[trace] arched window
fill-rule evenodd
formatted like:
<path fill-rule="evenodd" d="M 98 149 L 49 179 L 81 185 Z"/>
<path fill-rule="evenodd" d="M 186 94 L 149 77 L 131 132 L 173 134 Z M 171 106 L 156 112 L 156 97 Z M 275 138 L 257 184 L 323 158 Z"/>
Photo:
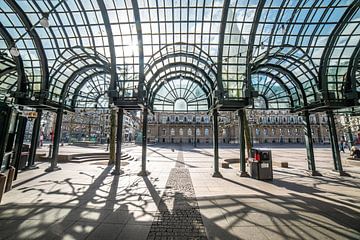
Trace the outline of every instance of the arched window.
<path fill-rule="evenodd" d="M 173 136 L 175 135 L 175 129 L 173 128 L 171 128 L 170 132 L 172 137 Z"/>
<path fill-rule="evenodd" d="M 190 127 L 188 130 L 188 136 L 191 136 L 192 135 L 192 131 Z"/>
<path fill-rule="evenodd" d="M 207 136 L 209 135 L 209 129 L 207 128 L 205 128 L 204 135 Z"/>
<path fill-rule="evenodd" d="M 183 136 L 183 129 L 181 127 L 179 130 L 179 135 L 182 136 Z"/>
<path fill-rule="evenodd" d="M 201 135 L 201 132 L 199 128 L 197 128 L 196 131 L 196 135 L 199 136 Z"/>

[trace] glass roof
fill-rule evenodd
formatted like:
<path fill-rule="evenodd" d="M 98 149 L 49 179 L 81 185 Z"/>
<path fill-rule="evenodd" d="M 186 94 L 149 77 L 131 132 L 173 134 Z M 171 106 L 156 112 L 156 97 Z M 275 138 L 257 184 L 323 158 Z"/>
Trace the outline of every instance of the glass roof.
<path fill-rule="evenodd" d="M 253 89 L 259 92 L 260 99 L 253 101 L 257 108 L 289 108 L 297 110 L 326 107 L 344 107 L 358 104 L 359 82 L 358 72 L 360 32 L 360 0 L 303 0 L 299 1 L 257 0 L 114 0 L 101 1 L 93 0 L 0 0 L 0 53 L 14 62 L 11 74 L 0 74 L 0 100 L 9 92 L 21 92 L 15 95 L 27 99 L 34 98 L 41 104 L 50 104 L 71 109 L 84 105 L 76 102 L 89 97 L 80 93 L 98 94 L 88 99 L 105 99 L 120 105 L 128 102 L 136 106 L 140 103 L 151 108 L 161 109 L 168 104 L 165 100 L 169 95 L 158 95 L 167 87 L 174 93 L 179 91 L 167 85 L 171 82 L 178 81 L 182 75 L 186 87 L 197 86 L 203 92 L 207 109 L 220 101 L 231 102 L 234 108 L 246 107 L 240 104 L 249 98 L 246 90 Z M 85 82 L 102 78 L 102 85 L 108 88 L 97 92 Z M 39 20 L 48 15 L 49 27 L 42 27 Z M 19 57 L 11 55 L 9 49 L 15 45 L 20 53 Z M 171 107 L 185 105 L 173 98 Z M 273 97 L 281 88 L 284 95 Z M 191 100 L 184 98 L 188 108 Z M 195 89 L 186 89 L 191 93 Z"/>
<path fill-rule="evenodd" d="M 172 111 L 177 112 L 185 112 L 204 111 L 208 111 L 210 107 L 210 103 L 207 96 L 207 90 L 198 82 L 193 81 L 189 76 L 182 76 L 178 77 L 166 78 L 155 92 L 151 100 L 154 107 L 154 111 L 163 111 L 168 112 Z"/>

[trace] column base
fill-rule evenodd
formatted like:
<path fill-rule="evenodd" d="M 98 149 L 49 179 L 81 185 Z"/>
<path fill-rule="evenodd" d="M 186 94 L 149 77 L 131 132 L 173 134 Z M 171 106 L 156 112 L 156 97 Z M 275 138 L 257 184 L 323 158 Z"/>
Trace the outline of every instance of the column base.
<path fill-rule="evenodd" d="M 111 175 L 120 175 L 124 173 L 124 171 L 120 170 L 121 171 L 115 170 L 114 169 L 111 173 Z"/>
<path fill-rule="evenodd" d="M 223 177 L 221 173 L 219 172 L 214 172 L 212 175 L 212 177 L 221 178 Z"/>
<path fill-rule="evenodd" d="M 348 173 L 344 171 L 340 171 L 342 172 L 339 172 L 340 176 L 343 176 L 350 177 L 352 176 Z"/>
<path fill-rule="evenodd" d="M 250 177 L 250 175 L 246 172 L 239 172 L 241 171 L 237 172 L 237 175 L 241 177 Z"/>
<path fill-rule="evenodd" d="M 146 176 L 150 175 L 150 172 L 148 171 L 141 171 L 136 175 L 141 176 Z"/>
<path fill-rule="evenodd" d="M 39 169 L 39 167 L 34 165 L 32 165 L 27 167 L 23 170 L 30 170 Z"/>
<path fill-rule="evenodd" d="M 56 166 L 54 167 L 51 166 L 49 167 L 46 169 L 45 168 L 45 172 L 51 172 L 60 170 L 62 169 L 58 166 Z"/>
<path fill-rule="evenodd" d="M 307 171 L 308 175 L 313 176 L 321 176 L 323 175 L 319 172 L 317 171 L 313 171 L 309 170 Z"/>

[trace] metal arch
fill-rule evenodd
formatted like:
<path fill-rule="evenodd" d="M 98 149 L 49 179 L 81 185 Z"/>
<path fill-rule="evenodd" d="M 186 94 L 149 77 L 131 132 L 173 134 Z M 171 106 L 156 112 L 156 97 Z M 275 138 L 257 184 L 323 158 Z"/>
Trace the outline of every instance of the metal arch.
<path fill-rule="evenodd" d="M 73 72 L 71 76 L 69 78 L 64 84 L 62 88 L 62 90 L 60 94 L 60 101 L 63 101 L 68 91 L 68 89 L 73 80 L 79 75 L 80 75 L 83 73 L 84 73 L 89 70 L 99 68 L 97 69 L 102 69 L 106 70 L 103 65 L 97 64 L 91 64 L 93 65 L 88 65 Z"/>
<path fill-rule="evenodd" d="M 200 62 L 209 67 L 209 72 L 212 72 L 215 76 L 217 73 L 211 68 L 211 64 L 207 64 L 209 63 L 207 61 L 192 54 L 187 53 L 183 52 L 178 52 L 180 53 L 174 53 L 168 54 L 161 58 L 160 58 L 153 62 L 154 63 L 148 66 L 150 66 L 148 71 L 146 71 L 145 76 L 148 74 L 155 64 L 159 63 L 166 59 L 173 58 L 180 56 L 180 57 L 183 56 L 188 57 L 192 59 L 196 59 L 198 63 L 199 62 Z M 150 82 L 151 81 L 148 81 L 148 85 Z"/>
<path fill-rule="evenodd" d="M 21 8 L 16 2 L 17 1 L 9 0 L 4 0 L 8 3 L 7 4 L 11 6 L 15 12 L 19 16 L 26 28 L 26 31 L 28 31 L 30 36 L 32 37 L 36 46 L 39 56 L 41 65 L 42 73 L 43 78 L 41 84 L 41 92 L 46 91 L 49 89 L 49 71 L 47 57 L 44 50 L 41 40 L 35 29 L 31 23 L 31 22 L 25 13 Z"/>
<path fill-rule="evenodd" d="M 301 92 L 303 101 L 304 101 L 304 106 L 302 107 L 306 107 L 308 104 L 307 105 L 307 100 L 305 92 L 303 88 L 302 89 L 302 85 L 294 75 L 292 72 L 286 70 L 284 67 L 273 64 L 272 64 L 266 63 L 268 64 L 263 64 L 258 66 L 258 68 L 268 68 L 273 69 L 287 76 L 295 83 L 297 87 Z"/>
<path fill-rule="evenodd" d="M 150 105 L 151 107 L 154 103 L 155 97 L 158 92 L 160 89 L 165 83 L 165 81 L 158 85 L 156 89 L 155 88 L 151 97 L 150 95 L 151 102 L 150 100 Z M 207 96 L 211 93 L 206 89 L 204 87 L 200 82 L 196 81 L 192 78 L 185 76 L 183 78 L 195 83 L 196 84 L 207 94 Z M 174 76 L 175 77 L 168 78 L 168 81 L 170 81 L 178 79 L 178 77 Z M 207 100 L 208 102 L 208 106 L 211 106 L 211 100 L 208 96 Z"/>
<path fill-rule="evenodd" d="M 223 52 L 225 35 L 226 23 L 227 25 L 228 9 L 230 4 L 230 0 L 225 0 L 223 4 L 221 22 L 219 36 L 218 52 L 217 61 L 217 80 L 218 84 L 217 85 L 220 92 L 222 95 L 224 92 L 222 78 L 222 70 Z"/>
<path fill-rule="evenodd" d="M 352 91 L 356 92 L 356 83 L 357 85 L 356 78 L 356 71 L 359 66 L 358 67 L 358 63 L 360 59 L 360 42 L 359 42 L 354 51 L 350 59 L 351 59 L 349 63 L 348 70 L 347 70 L 345 86 L 345 91 Z"/>
<path fill-rule="evenodd" d="M 270 50 L 271 42 L 273 41 L 274 35 L 276 38 L 276 30 L 277 32 L 279 28 L 278 27 L 279 18 L 280 18 L 282 11 L 280 11 L 284 9 L 285 2 L 286 3 L 287 1 L 286 0 L 282 0 L 282 2 L 280 8 L 281 10 L 277 12 L 276 19 L 274 21 L 276 24 L 275 23 L 271 31 L 268 43 L 268 48 L 267 46 L 266 54 L 268 54 Z"/>
<path fill-rule="evenodd" d="M 157 70 L 150 80 L 149 79 L 148 85 L 148 87 L 150 83 L 152 83 L 161 72 L 166 70 L 170 68 L 179 66 L 188 67 L 193 69 L 202 74 L 210 84 L 211 88 L 214 89 L 214 85 L 210 78 L 209 77 L 203 69 L 199 69 L 198 67 L 193 64 L 187 63 L 171 63 Z M 149 91 L 153 89 L 148 89 Z M 147 93 L 150 94 L 150 93 L 151 92 Z"/>
<path fill-rule="evenodd" d="M 25 92 L 26 90 L 26 82 L 25 84 L 26 77 L 24 69 L 24 67 L 21 55 L 20 55 L 17 57 L 12 56 L 12 57 L 14 60 L 16 65 L 16 69 L 18 76 L 18 81 L 17 83 L 20 91 Z M 4 38 L 8 46 L 12 46 L 14 44 L 14 40 L 13 39 L 4 26 L 0 21 L 0 33 Z M 24 78 L 24 82 L 23 80 Z"/>
<path fill-rule="evenodd" d="M 0 70 L 0 77 L 1 77 L 15 71 L 16 73 L 16 67 L 9 67 L 7 68 L 6 68 L 2 70 Z"/>
<path fill-rule="evenodd" d="M 272 55 L 271 56 L 268 60 L 273 59 L 277 59 L 279 61 L 286 61 L 288 58 L 299 64 L 307 69 L 314 78 L 316 80 L 317 78 L 315 74 L 305 65 L 299 61 L 295 58 L 291 56 L 283 55 L 285 56 L 277 55 L 278 54 L 274 55 L 276 54 Z M 314 93 L 315 98 L 317 98 L 316 93 L 315 95 L 316 91 L 315 87 L 319 87 L 317 85 L 313 86 L 315 85 L 311 84 L 311 87 Z M 301 71 L 303 74 L 304 76 L 305 74 L 305 72 Z M 317 80 L 316 83 L 317 84 L 318 84 Z M 310 83 L 312 82 L 310 81 L 309 81 Z M 280 58 L 275 58 L 278 57 Z M 293 65 L 292 63 L 291 65 Z M 289 70 L 288 72 L 290 72 Z M 256 68 L 256 65 L 255 66 Z"/>
<path fill-rule="evenodd" d="M 257 71 L 255 73 L 264 75 L 273 79 L 287 92 L 289 97 L 291 101 L 291 105 L 293 109 L 294 106 L 294 101 L 291 93 L 290 90 L 282 81 L 278 76 L 271 74 L 273 73 L 263 71 L 261 70 Z"/>
<path fill-rule="evenodd" d="M 267 109 L 268 111 L 269 107 L 268 100 L 267 99 L 264 95 L 260 94 L 259 95 L 258 97 L 264 98 L 263 99 L 265 102 L 265 109 Z M 253 101 L 252 105 L 252 109 L 258 109 L 256 108 L 255 108 L 254 104 L 255 104 Z"/>
<path fill-rule="evenodd" d="M 261 14 L 265 4 L 265 0 L 260 0 L 257 7 L 254 17 L 254 22 L 252 25 L 249 37 L 249 41 L 248 46 L 249 46 L 247 51 L 246 62 L 246 79 L 244 83 L 245 85 L 245 90 L 249 85 L 249 81 L 251 81 L 251 64 L 250 64 L 253 53 L 254 43 L 256 35 L 257 28 L 260 20 Z"/>
<path fill-rule="evenodd" d="M 80 84 L 75 88 L 74 95 L 72 99 L 71 106 L 71 107 L 75 108 L 76 101 L 78 96 L 78 94 L 83 86 L 87 83 L 88 80 L 98 75 L 104 74 L 108 74 L 110 72 L 106 71 L 98 71 L 100 72 L 91 73 L 93 74 L 89 75 L 81 80 Z"/>
<path fill-rule="evenodd" d="M 109 92 L 112 91 L 116 91 L 116 85 L 118 81 L 118 77 L 116 69 L 116 58 L 114 40 L 113 36 L 110 22 L 108 13 L 105 4 L 103 0 L 97 0 L 101 13 L 102 17 L 104 21 L 104 25 L 107 33 L 109 48 L 111 61 L 110 66 L 111 64 L 110 73 L 111 74 Z"/>
<path fill-rule="evenodd" d="M 331 36 L 328 40 L 326 46 L 327 46 L 325 49 L 321 58 L 320 67 L 319 71 L 320 89 L 325 93 L 326 98 L 328 98 L 327 85 L 326 73 L 328 66 L 330 55 L 338 38 L 341 33 L 341 32 L 355 12 L 360 6 L 360 1 L 356 0 L 354 0 L 351 4 L 347 9 L 335 27 L 330 35 Z"/>
<path fill-rule="evenodd" d="M 89 32 L 92 37 L 90 37 L 92 43 L 94 47 L 95 52 L 96 50 L 96 46 L 95 41 L 93 36 L 94 36 L 92 29 L 90 26 L 90 22 L 88 17 L 87 14 L 84 14 L 84 18 L 85 18 L 87 23 L 88 29 Z M 82 11 L 85 12 L 85 9 L 83 4 L 82 1 L 78 1 L 78 3 Z"/>
<path fill-rule="evenodd" d="M 146 92 L 144 95 L 145 87 L 145 81 L 144 64 L 145 66 L 144 59 L 143 42 L 142 31 L 140 15 L 139 8 L 137 0 L 131 0 L 133 8 L 133 10 L 135 21 L 137 33 L 138 42 L 139 54 L 139 94 L 140 98 L 146 102 L 146 99 L 143 98 L 146 96 Z"/>
<path fill-rule="evenodd" d="M 162 56 L 158 57 L 161 59 L 163 55 L 162 52 L 163 50 L 168 48 L 171 47 L 176 46 L 180 46 L 184 45 L 193 47 L 193 48 L 198 50 L 201 54 L 202 56 L 202 54 L 207 57 L 207 59 L 211 61 L 212 63 L 211 65 L 213 70 L 213 67 L 215 67 L 215 68 L 214 72 L 216 69 L 216 65 L 212 60 L 212 59 L 207 52 L 206 52 L 197 45 L 192 43 L 179 42 L 175 42 L 173 43 L 167 44 L 162 47 L 157 51 L 153 54 L 146 65 L 146 67 L 149 67 L 151 65 L 147 64 L 152 61 L 155 61 L 155 59 L 154 57 L 159 54 Z M 175 52 L 174 50 L 173 52 Z M 156 59 L 158 59 L 157 57 Z"/>
<path fill-rule="evenodd" d="M 167 78 L 168 76 L 168 75 L 176 73 L 179 75 L 184 74 L 189 74 L 195 77 L 191 79 L 193 80 L 191 81 L 196 81 L 200 83 L 205 87 L 206 87 L 207 91 L 205 92 L 210 93 L 211 93 L 213 89 L 210 89 L 208 85 L 204 84 L 203 79 L 198 76 L 197 76 L 193 73 L 188 71 L 182 70 L 180 71 L 179 71 L 167 73 L 165 75 L 158 79 L 158 82 L 163 81 L 163 79 Z M 155 85 L 151 88 L 152 92 L 154 88 L 159 85 Z M 183 77 L 185 77 L 184 75 Z"/>
<path fill-rule="evenodd" d="M 109 64 L 110 63 L 106 61 L 106 57 L 94 51 L 94 55 L 93 55 L 89 53 L 85 50 L 86 48 L 79 46 L 75 46 L 77 47 L 68 48 L 64 50 L 58 58 L 54 61 L 53 67 L 53 71 L 51 73 L 51 79 L 54 79 L 54 77 L 58 72 L 62 70 L 63 67 L 66 67 L 66 64 L 69 64 L 74 65 L 73 61 L 75 60 L 84 61 L 91 59 L 95 62 L 101 62 L 104 66 L 109 66 Z M 62 56 L 67 52 L 71 52 L 71 57 L 66 59 Z M 78 48 L 81 49 L 83 53 L 79 54 L 77 53 L 73 50 Z M 65 59 L 65 61 L 63 62 L 59 62 L 60 59 Z M 55 68 L 56 64 L 60 63 L 58 64 L 60 64 L 58 68 Z M 109 71 L 111 71 L 111 68 L 109 67 Z M 57 82 L 57 78 L 55 81 Z M 104 59 L 100 58 L 103 57 Z"/>
<path fill-rule="evenodd" d="M 279 48 L 283 49 L 289 47 L 287 48 L 292 48 L 298 50 L 304 54 L 311 63 L 312 66 L 314 67 L 315 73 L 313 73 L 314 77 L 316 72 L 317 75 L 318 73 L 318 72 L 312 58 L 311 57 L 311 56 L 300 47 L 289 44 L 284 44 Z M 275 53 L 268 56 L 277 55 L 278 55 L 279 51 L 278 51 Z M 284 56 L 288 56 L 290 55 L 280 54 L 279 55 Z M 300 59 L 303 59 L 303 57 L 300 58 L 296 60 L 300 62 Z M 316 77 L 317 79 L 317 76 Z"/>

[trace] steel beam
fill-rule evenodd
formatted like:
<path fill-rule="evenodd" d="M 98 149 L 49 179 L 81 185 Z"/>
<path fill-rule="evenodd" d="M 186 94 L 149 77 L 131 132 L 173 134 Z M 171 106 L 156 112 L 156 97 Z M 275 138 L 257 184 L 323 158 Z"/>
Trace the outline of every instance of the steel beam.
<path fill-rule="evenodd" d="M 139 98 L 142 100 L 146 101 L 148 100 L 143 98 L 147 95 L 144 93 L 145 89 L 145 80 L 144 67 L 145 65 L 144 60 L 143 39 L 142 29 L 141 24 L 140 13 L 139 9 L 138 2 L 137 0 L 131 0 L 132 3 L 134 16 L 137 34 L 138 43 L 139 57 L 139 86 L 138 84 L 139 90 L 138 88 Z"/>
<path fill-rule="evenodd" d="M 327 114 L 329 129 L 330 139 L 332 147 L 332 152 L 334 164 L 334 170 L 339 172 L 340 176 L 347 176 L 348 174 L 343 171 L 341 160 L 340 152 L 339 147 L 337 134 L 335 122 L 334 115 L 332 111 L 327 111 L 326 114 Z"/>
<path fill-rule="evenodd" d="M 115 170 L 110 174 L 115 175 L 120 175 L 121 173 L 120 167 L 121 163 L 121 150 L 122 138 L 123 122 L 123 118 L 124 112 L 123 108 L 119 108 L 118 110 L 117 119 L 117 134 L 116 151 Z"/>
<path fill-rule="evenodd" d="M 213 118 L 212 117 L 213 123 L 213 138 L 214 156 L 214 171 L 212 175 L 214 177 L 222 177 L 221 173 L 219 171 L 219 143 L 218 134 L 219 136 L 218 129 L 218 119 L 219 113 L 218 115 L 218 111 L 215 107 L 212 112 Z"/>
<path fill-rule="evenodd" d="M 224 92 L 222 78 L 222 70 L 223 56 L 223 52 L 225 35 L 226 25 L 228 21 L 228 10 L 229 8 L 230 0 L 224 0 L 222 11 L 221 23 L 219 31 L 219 40 L 218 47 L 217 66 L 217 86 L 219 90 L 223 95 Z"/>
<path fill-rule="evenodd" d="M 10 0 L 5 0 L 7 3 L 14 11 L 19 17 L 23 23 L 26 29 L 29 33 L 33 40 L 37 50 L 38 51 L 39 59 L 41 65 L 42 77 L 41 92 L 46 91 L 47 91 L 48 87 L 49 79 L 49 70 L 47 58 L 40 38 L 30 20 L 26 14 L 18 4 L 16 1 Z M 21 85 L 26 85 L 26 79 L 24 78 L 21 80 L 24 81 Z"/>
<path fill-rule="evenodd" d="M 311 128 L 310 119 L 310 115 L 308 111 L 304 111 L 303 114 L 303 118 L 304 132 L 305 142 L 307 154 L 308 170 L 309 170 L 311 175 L 314 176 L 319 176 L 322 174 L 319 174 L 316 170 L 314 154 L 313 147 L 313 141 Z"/>
<path fill-rule="evenodd" d="M 38 146 L 40 131 L 41 125 L 42 111 L 41 109 L 37 109 L 37 116 L 34 122 L 33 127 L 31 141 L 30 151 L 29 155 L 27 168 L 33 168 L 34 166 L 35 159 L 36 155 L 36 150 Z"/>
<path fill-rule="evenodd" d="M 239 135 L 240 153 L 240 167 L 238 175 L 241 177 L 249 177 L 249 175 L 246 170 L 246 161 L 245 138 L 245 125 L 244 118 L 245 116 L 244 111 L 246 110 L 242 109 L 239 109 L 238 111 L 239 131 Z"/>
<path fill-rule="evenodd" d="M 61 138 L 61 130 L 63 115 L 63 110 L 64 109 L 60 108 L 58 110 L 57 108 L 56 120 L 54 132 L 54 140 L 52 148 L 53 148 L 52 152 L 52 156 L 50 160 L 51 161 L 51 165 L 44 171 L 49 172 L 60 170 L 62 169 L 58 166 L 57 161 L 59 150 L 59 146 Z"/>
<path fill-rule="evenodd" d="M 146 169 L 146 160 L 147 142 L 147 132 L 148 114 L 148 109 L 145 107 L 143 110 L 143 117 L 142 136 L 142 158 L 141 171 L 137 174 L 140 176 L 145 176 L 149 175 L 149 173 Z"/>
<path fill-rule="evenodd" d="M 103 19 L 105 28 L 107 34 L 111 61 L 110 66 L 111 66 L 110 71 L 111 78 L 110 83 L 109 92 L 114 91 L 116 91 L 116 85 L 118 82 L 118 77 L 116 69 L 116 57 L 114 40 L 112 31 L 109 17 L 108 12 L 105 5 L 104 0 L 97 0 Z M 112 98 L 110 101 L 113 100 Z"/>
<path fill-rule="evenodd" d="M 17 56 L 19 57 L 11 57 L 14 59 L 18 76 L 17 81 L 18 91 L 26 91 L 26 84 L 24 84 L 26 80 L 25 72 L 23 62 L 21 55 Z M 14 41 L 10 34 L 6 29 L 4 25 L 0 22 L 0 35 L 2 35 L 5 41 L 8 48 L 14 45 Z"/>
<path fill-rule="evenodd" d="M 261 15 L 263 9 L 265 4 L 265 0 L 259 0 L 255 13 L 252 26 L 250 32 L 248 47 L 246 59 L 246 71 L 245 75 L 246 77 L 245 84 L 245 88 L 247 88 L 251 83 L 251 67 L 252 67 L 250 62 L 251 62 L 253 55 L 253 51 L 256 34 L 257 28 L 258 27 Z"/>
<path fill-rule="evenodd" d="M 326 98 L 328 98 L 328 90 L 327 86 L 328 82 L 326 76 L 326 72 L 328 69 L 330 58 L 331 53 L 332 53 L 337 40 L 341 33 L 344 28 L 349 22 L 353 15 L 357 10 L 360 6 L 360 1 L 355 0 L 351 4 L 346 10 L 343 15 L 340 19 L 330 35 L 320 61 L 319 78 L 320 86 L 323 93 L 325 93 Z"/>

